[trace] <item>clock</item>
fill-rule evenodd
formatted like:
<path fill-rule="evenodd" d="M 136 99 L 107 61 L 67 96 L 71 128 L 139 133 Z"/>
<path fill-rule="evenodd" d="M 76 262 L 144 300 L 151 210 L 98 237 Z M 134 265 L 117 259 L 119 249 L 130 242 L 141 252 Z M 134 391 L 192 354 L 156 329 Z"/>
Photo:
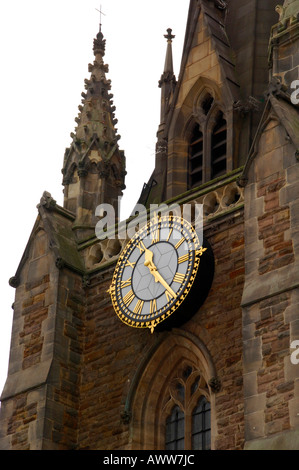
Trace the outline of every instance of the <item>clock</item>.
<path fill-rule="evenodd" d="M 151 220 L 132 237 L 119 257 L 113 276 L 111 285 L 108 291 L 111 296 L 113 307 L 120 320 L 130 327 L 139 328 L 148 328 L 153 333 L 155 329 L 159 330 L 179 325 L 188 319 L 193 312 L 202 304 L 209 290 L 212 281 L 211 276 L 214 272 L 210 266 L 214 261 L 209 244 L 205 241 L 201 246 L 196 232 L 190 223 L 180 217 L 172 215 L 162 216 L 155 215 Z M 202 290 L 196 292 L 196 299 L 190 294 L 195 284 Z M 202 263 L 204 270 L 198 270 Z"/>

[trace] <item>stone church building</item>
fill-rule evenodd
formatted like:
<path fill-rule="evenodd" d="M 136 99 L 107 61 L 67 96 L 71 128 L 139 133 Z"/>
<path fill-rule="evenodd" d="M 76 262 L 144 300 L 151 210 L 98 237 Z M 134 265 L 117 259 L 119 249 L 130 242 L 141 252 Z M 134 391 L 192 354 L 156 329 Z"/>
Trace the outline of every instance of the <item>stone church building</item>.
<path fill-rule="evenodd" d="M 64 156 L 63 167 L 64 203 L 62 208 L 48 192 L 42 195 L 35 224 L 16 273 L 9 284 L 16 289 L 8 377 L 1 397 L 0 448 L 16 450 L 77 450 L 299 449 L 299 364 L 291 360 L 293 342 L 299 340 L 299 109 L 298 105 L 299 71 L 299 0 L 287 0 L 280 6 L 273 0 L 190 0 L 180 72 L 176 78 L 172 63 L 172 30 L 166 31 L 166 60 L 159 83 L 161 90 L 161 117 L 158 123 L 155 168 L 144 187 L 139 202 L 149 208 L 151 204 L 203 204 L 203 232 L 213 254 L 213 279 L 203 302 L 199 302 L 200 294 L 193 296 L 194 314 L 188 315 L 189 306 L 182 302 L 181 324 L 171 324 L 165 329 L 134 328 L 120 320 L 112 303 L 110 286 L 121 254 L 129 242 L 128 238 L 98 239 L 94 229 L 102 215 L 95 210 L 101 203 L 111 204 L 118 212 L 118 200 L 125 187 L 125 155 L 119 146 L 110 80 L 106 78 L 108 67 L 104 62 L 106 42 L 100 29 L 94 41 L 94 62 L 88 66 L 90 77 L 86 80 L 72 141 Z"/>

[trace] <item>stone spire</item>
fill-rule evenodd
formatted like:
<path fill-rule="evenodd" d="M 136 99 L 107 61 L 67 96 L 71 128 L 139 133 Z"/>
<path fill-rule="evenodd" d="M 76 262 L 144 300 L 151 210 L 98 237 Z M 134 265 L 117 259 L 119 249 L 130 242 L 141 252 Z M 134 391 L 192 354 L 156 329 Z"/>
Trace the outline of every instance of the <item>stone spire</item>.
<path fill-rule="evenodd" d="M 163 35 L 167 40 L 167 46 L 164 70 L 159 82 L 159 86 L 161 89 L 161 125 L 165 124 L 165 120 L 169 110 L 169 106 L 171 102 L 176 83 L 176 79 L 174 74 L 173 67 L 172 41 L 176 37 L 172 33 L 172 29 L 168 28 L 167 31 L 167 35 Z"/>
<path fill-rule="evenodd" d="M 165 175 L 165 169 L 167 166 L 168 142 L 164 135 L 167 118 L 169 114 L 171 104 L 173 100 L 175 90 L 177 82 L 174 74 L 173 65 L 172 41 L 175 37 L 172 33 L 172 29 L 168 27 L 167 34 L 163 36 L 167 39 L 167 45 L 164 70 L 159 81 L 159 86 L 161 89 L 161 100 L 160 123 L 158 128 L 155 157 L 155 177 L 157 180 L 164 181 Z M 156 179 L 152 179 L 149 183 L 149 187 L 151 188 L 151 196 L 154 201 L 156 193 L 161 200 L 161 195 L 159 191 L 163 190 L 164 183 L 157 185 Z"/>
<path fill-rule="evenodd" d="M 83 152 L 87 149 L 92 141 L 96 140 L 101 150 L 101 157 L 105 160 L 109 159 L 111 149 L 115 147 L 120 137 L 117 134 L 115 114 L 115 107 L 112 100 L 113 96 L 110 92 L 111 88 L 111 80 L 107 80 L 106 75 L 109 70 L 108 64 L 104 64 L 103 58 L 105 54 L 106 41 L 101 31 L 100 31 L 94 40 L 93 48 L 95 59 L 94 64 L 89 64 L 88 69 L 91 74 L 90 79 L 85 79 L 85 87 L 86 91 L 81 94 L 82 98 L 82 103 L 79 107 L 79 113 L 76 119 L 77 126 L 71 136 L 77 148 L 79 145 Z"/>
<path fill-rule="evenodd" d="M 163 75 L 167 76 L 164 78 L 168 79 L 167 78 L 168 73 L 171 78 L 173 75 L 173 64 L 172 45 L 172 39 L 174 39 L 176 35 L 172 35 L 172 29 L 169 28 L 167 31 L 168 34 L 163 36 L 167 39 L 167 49 L 165 62 L 164 71 Z"/>
<path fill-rule="evenodd" d="M 93 64 L 89 64 L 90 79 L 85 79 L 85 90 L 82 94 L 82 99 L 78 116 L 75 120 L 77 124 L 75 132 L 71 134 L 72 142 L 70 148 L 66 149 L 63 168 L 64 202 L 65 207 L 76 214 L 76 225 L 93 227 L 98 219 L 95 218 L 95 210 L 98 205 L 104 203 L 112 204 L 117 212 L 117 201 L 124 188 L 125 164 L 124 152 L 119 150 L 118 141 L 121 137 L 117 134 L 115 112 L 115 107 L 113 103 L 113 96 L 110 92 L 111 88 L 111 80 L 107 79 L 108 67 L 104 61 L 106 43 L 100 25 L 100 29 L 93 43 L 93 50 L 95 58 Z"/>

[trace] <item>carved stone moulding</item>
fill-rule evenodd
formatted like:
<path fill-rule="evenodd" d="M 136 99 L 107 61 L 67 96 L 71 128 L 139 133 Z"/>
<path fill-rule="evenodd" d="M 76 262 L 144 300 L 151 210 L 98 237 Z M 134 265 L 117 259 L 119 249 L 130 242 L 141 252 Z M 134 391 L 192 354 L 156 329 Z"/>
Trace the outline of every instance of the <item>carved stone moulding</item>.
<path fill-rule="evenodd" d="M 235 181 L 216 189 L 196 199 L 196 203 L 203 204 L 203 217 L 204 221 L 207 221 L 215 216 L 223 215 L 227 212 L 243 203 L 244 203 L 244 189 L 241 187 Z"/>
<path fill-rule="evenodd" d="M 221 389 L 221 382 L 219 378 L 217 377 L 212 377 L 209 382 L 209 384 L 210 388 L 213 393 L 218 393 Z"/>
<path fill-rule="evenodd" d="M 85 254 L 86 258 L 86 264 L 88 269 L 95 268 L 115 259 L 117 259 L 124 246 L 127 242 L 127 240 L 118 239 L 116 234 L 114 239 L 107 239 L 99 241 L 88 248 Z"/>

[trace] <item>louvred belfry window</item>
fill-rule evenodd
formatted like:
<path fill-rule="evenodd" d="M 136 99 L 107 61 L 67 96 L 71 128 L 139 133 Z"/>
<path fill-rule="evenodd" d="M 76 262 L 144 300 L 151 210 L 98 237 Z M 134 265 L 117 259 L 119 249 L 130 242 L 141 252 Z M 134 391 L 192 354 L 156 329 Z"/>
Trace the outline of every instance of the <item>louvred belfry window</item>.
<path fill-rule="evenodd" d="M 196 124 L 193 131 L 189 147 L 189 188 L 191 189 L 202 184 L 203 180 L 203 135 L 198 124 Z"/>
<path fill-rule="evenodd" d="M 227 123 L 223 112 L 218 107 L 211 95 L 207 94 L 200 106 L 198 113 L 198 121 L 193 126 L 191 134 L 188 143 L 188 189 L 193 189 L 209 181 L 226 174 L 228 169 L 227 154 L 228 143 L 227 142 Z"/>
<path fill-rule="evenodd" d="M 227 169 L 226 161 L 227 147 L 227 126 L 222 112 L 218 113 L 217 121 L 212 131 L 211 146 L 211 178 L 213 179 L 220 176 L 225 174 Z"/>

